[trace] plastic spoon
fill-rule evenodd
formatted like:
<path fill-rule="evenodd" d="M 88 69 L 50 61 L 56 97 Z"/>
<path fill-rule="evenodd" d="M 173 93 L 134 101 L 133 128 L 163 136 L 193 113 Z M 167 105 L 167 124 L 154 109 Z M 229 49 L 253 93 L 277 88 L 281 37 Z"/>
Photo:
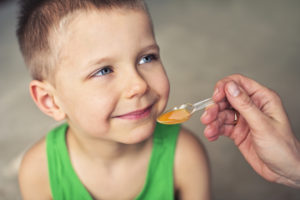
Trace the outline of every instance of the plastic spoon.
<path fill-rule="evenodd" d="M 214 103 L 212 99 L 210 98 L 203 100 L 198 102 L 194 104 L 189 104 L 189 103 L 181 105 L 182 106 L 175 107 L 165 112 L 157 118 L 157 120 L 159 123 L 166 124 L 175 124 L 182 123 L 188 120 L 191 116 L 191 115 L 197 111 L 201 110 Z"/>

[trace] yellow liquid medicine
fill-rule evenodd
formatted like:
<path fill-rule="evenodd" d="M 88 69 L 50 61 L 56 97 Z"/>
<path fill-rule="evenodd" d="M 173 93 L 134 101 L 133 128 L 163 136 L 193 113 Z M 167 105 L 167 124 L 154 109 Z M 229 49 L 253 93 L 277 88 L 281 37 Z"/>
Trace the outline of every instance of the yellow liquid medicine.
<path fill-rule="evenodd" d="M 189 119 L 191 115 L 189 111 L 185 109 L 177 109 L 179 110 L 175 110 L 165 113 L 164 113 L 157 118 L 157 120 L 159 123 L 166 124 L 175 124 L 182 123 L 188 120 Z"/>

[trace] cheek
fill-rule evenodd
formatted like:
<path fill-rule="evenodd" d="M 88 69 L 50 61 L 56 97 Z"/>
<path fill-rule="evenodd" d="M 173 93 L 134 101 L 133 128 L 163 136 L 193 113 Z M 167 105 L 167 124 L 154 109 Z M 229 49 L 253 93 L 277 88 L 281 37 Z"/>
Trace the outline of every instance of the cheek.
<path fill-rule="evenodd" d="M 159 100 L 157 106 L 157 115 L 159 115 L 165 108 L 166 107 L 169 95 L 170 88 L 169 81 L 166 74 L 163 69 L 162 67 L 160 72 L 159 70 L 159 73 L 155 73 L 155 76 L 152 76 L 151 83 L 151 89 L 156 93 L 159 98 Z"/>
<path fill-rule="evenodd" d="M 166 74 L 162 68 L 162 71 L 156 75 L 153 79 L 153 87 L 161 97 L 162 98 L 166 100 L 168 99 L 170 88 L 170 86 L 168 78 Z"/>
<path fill-rule="evenodd" d="M 118 101 L 118 97 L 116 96 L 114 92 L 111 91 L 110 93 L 105 93 L 99 92 L 99 94 L 92 95 L 87 98 L 83 98 L 81 102 L 85 102 L 85 105 L 82 105 L 82 112 L 85 112 L 89 120 L 98 122 L 105 123 L 109 120 L 114 109 Z M 80 117 L 80 113 L 81 112 L 77 113 Z"/>
<path fill-rule="evenodd" d="M 105 132 L 109 129 L 109 120 L 117 101 L 116 100 L 117 98 L 110 94 L 106 94 L 106 92 L 97 90 L 96 89 L 92 91 L 86 89 L 85 92 L 81 92 L 64 95 L 64 104 L 65 110 L 69 123 L 75 124 L 78 129 L 84 132 L 89 133 L 93 135 L 98 135 Z"/>
<path fill-rule="evenodd" d="M 113 100 L 105 99 L 100 100 L 98 99 L 85 99 L 85 104 L 82 104 L 75 108 L 74 107 L 75 111 L 73 116 L 70 116 L 70 120 L 75 124 L 76 124 L 81 131 L 89 135 L 96 136 L 104 136 L 110 129 L 110 119 L 114 106 L 114 102 Z"/>

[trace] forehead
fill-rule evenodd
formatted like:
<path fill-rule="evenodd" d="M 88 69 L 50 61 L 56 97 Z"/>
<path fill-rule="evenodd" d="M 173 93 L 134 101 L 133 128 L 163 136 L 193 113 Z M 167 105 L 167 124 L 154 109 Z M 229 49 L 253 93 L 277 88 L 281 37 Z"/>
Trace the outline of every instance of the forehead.
<path fill-rule="evenodd" d="M 142 46 L 144 40 L 149 39 L 155 40 L 154 38 L 151 21 L 147 13 L 143 10 L 121 9 L 111 9 L 109 10 L 97 10 L 76 12 L 72 17 L 68 17 L 68 20 L 63 20 L 65 25 L 60 25 L 64 31 L 60 31 L 59 34 L 55 34 L 59 42 L 55 41 L 56 45 L 61 44 L 60 53 L 65 53 L 70 52 L 70 49 L 74 49 L 76 45 L 84 46 L 92 48 L 97 44 L 98 48 L 102 47 L 107 49 L 108 47 L 111 49 L 116 46 L 119 46 L 127 42 L 132 42 L 140 40 Z"/>
<path fill-rule="evenodd" d="M 137 51 L 147 46 L 155 44 L 155 40 L 150 19 L 147 13 L 143 10 L 121 9 L 112 9 L 108 10 L 103 10 L 81 11 L 74 14 L 73 15 L 64 26 L 63 31 L 59 34 L 55 34 L 59 42 L 53 44 L 62 46 L 59 51 L 60 62 L 60 66 L 74 66 L 76 65 L 85 66 L 87 61 L 97 59 L 101 57 L 111 57 L 118 56 L 127 52 Z"/>
<path fill-rule="evenodd" d="M 58 26 L 65 31 L 60 31 L 60 33 L 55 35 L 59 38 L 63 38 L 64 41 L 71 41 L 72 44 L 74 41 L 83 40 L 93 39 L 95 37 L 102 37 L 106 41 L 110 40 L 114 40 L 122 36 L 146 35 L 153 34 L 152 25 L 151 21 L 148 15 L 145 11 L 141 10 L 119 9 L 113 9 L 109 10 L 103 10 L 81 11 L 77 12 L 71 16 L 68 16 L 62 20 Z"/>

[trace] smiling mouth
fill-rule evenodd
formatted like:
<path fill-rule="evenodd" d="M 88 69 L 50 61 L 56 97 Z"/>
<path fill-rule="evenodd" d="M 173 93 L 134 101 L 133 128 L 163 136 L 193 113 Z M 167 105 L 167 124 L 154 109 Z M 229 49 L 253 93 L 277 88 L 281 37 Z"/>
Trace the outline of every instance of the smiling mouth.
<path fill-rule="evenodd" d="M 154 105 L 152 105 L 148 107 L 147 108 L 135 111 L 121 115 L 113 117 L 114 118 L 130 120 L 136 120 L 144 118 L 148 116 L 151 112 L 152 106 Z"/>

